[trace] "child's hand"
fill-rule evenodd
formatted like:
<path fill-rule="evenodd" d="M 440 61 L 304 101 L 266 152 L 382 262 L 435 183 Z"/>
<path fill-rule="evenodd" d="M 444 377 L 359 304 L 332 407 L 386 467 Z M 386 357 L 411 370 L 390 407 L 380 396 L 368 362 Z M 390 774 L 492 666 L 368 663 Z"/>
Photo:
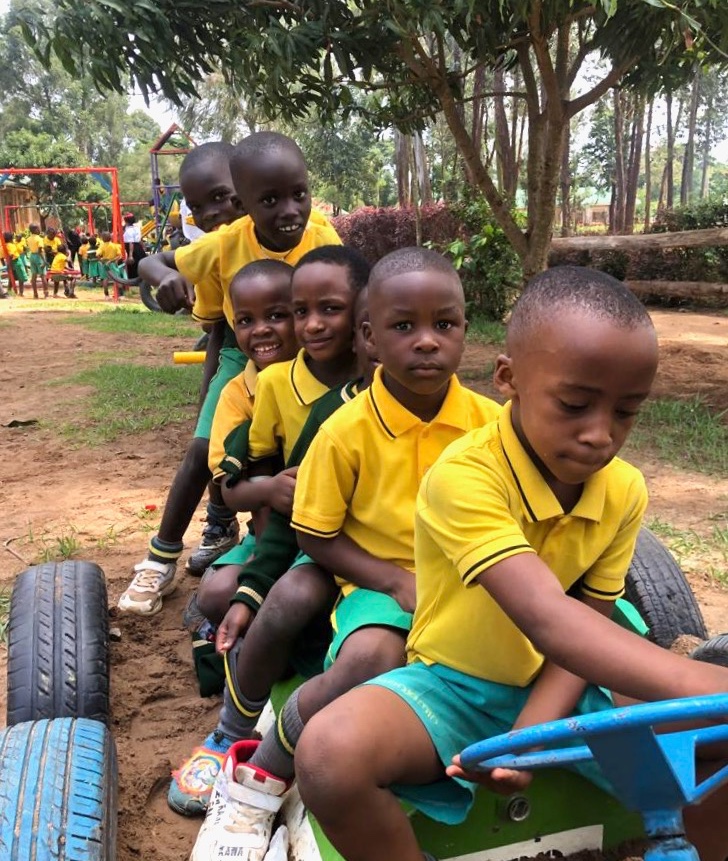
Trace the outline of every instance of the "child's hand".
<path fill-rule="evenodd" d="M 253 611 L 245 604 L 236 602 L 232 604 L 219 626 L 216 635 L 215 641 L 216 651 L 220 654 L 227 652 L 248 627 L 253 618 Z"/>
<path fill-rule="evenodd" d="M 451 777 L 456 777 L 483 785 L 495 793 L 503 795 L 510 795 L 515 792 L 524 790 L 530 783 L 532 779 L 532 772 L 501 768 L 495 768 L 487 772 L 470 772 L 463 769 L 460 763 L 460 757 L 457 755 L 453 757 L 452 764 L 446 768 L 446 774 Z"/>
<path fill-rule="evenodd" d="M 195 297 L 193 285 L 182 276 L 179 272 L 172 270 L 159 281 L 156 298 L 163 311 L 167 313 L 174 313 L 182 308 L 193 309 Z"/>
<path fill-rule="evenodd" d="M 397 575 L 393 582 L 392 586 L 388 592 L 405 612 L 413 613 L 415 609 L 416 599 L 415 576 L 410 572 L 398 568 Z"/>
<path fill-rule="evenodd" d="M 269 480 L 267 490 L 267 501 L 268 505 L 280 513 L 290 517 L 292 509 L 298 466 L 283 470 Z"/>

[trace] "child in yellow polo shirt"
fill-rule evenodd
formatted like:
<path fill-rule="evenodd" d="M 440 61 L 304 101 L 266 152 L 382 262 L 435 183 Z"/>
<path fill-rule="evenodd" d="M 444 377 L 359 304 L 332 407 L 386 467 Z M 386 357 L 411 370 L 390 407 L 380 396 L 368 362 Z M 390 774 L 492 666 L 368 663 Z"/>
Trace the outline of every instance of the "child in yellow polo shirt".
<path fill-rule="evenodd" d="M 357 377 L 358 360 L 354 350 L 354 326 L 357 301 L 369 278 L 369 264 L 356 250 L 339 244 L 313 249 L 295 267 L 292 282 L 292 302 L 295 331 L 301 349 L 294 360 L 274 365 L 259 373 L 248 443 L 249 458 L 247 478 L 234 482 L 223 480 L 223 496 L 231 508 L 260 514 L 269 508 L 289 520 L 298 466 L 280 469 L 291 458 L 313 409 L 327 396 Z M 245 543 L 217 559 L 215 578 L 206 577 L 198 592 L 199 610 L 214 623 L 223 620 L 219 630 L 227 632 L 228 648 L 244 633 L 263 603 L 267 593 L 260 583 L 237 585 L 249 552 Z M 211 763 L 219 762 L 235 737 L 236 709 L 227 686 L 217 727 L 175 773 L 168 799 L 171 808 L 184 815 L 204 813 L 215 775 Z M 296 577 L 317 577 L 312 559 L 300 553 L 295 564 Z M 261 532 L 265 524 L 256 520 L 256 531 Z M 285 573 L 285 566 L 276 576 Z"/>
<path fill-rule="evenodd" d="M 213 845 L 219 856 L 240 854 L 245 840 L 227 827 L 231 820 L 242 821 L 260 836 L 260 850 L 246 855 L 248 861 L 263 859 L 275 812 L 294 775 L 293 751 L 307 721 L 319 710 L 353 686 L 405 662 L 405 642 L 414 606 L 414 507 L 419 482 L 446 446 L 470 430 L 493 420 L 501 408 L 494 402 L 461 386 L 455 375 L 464 348 L 466 327 L 464 296 L 458 275 L 446 258 L 428 249 L 408 248 L 390 254 L 373 267 L 368 290 L 370 323 L 365 324 L 369 346 L 381 363 L 369 388 L 325 422 L 311 445 L 298 473 L 292 518 L 302 550 L 337 578 L 342 593 L 331 619 L 335 632 L 323 673 L 305 682 L 286 702 L 275 728 L 260 742 L 247 740 L 232 745 L 215 784 L 208 813 L 191 858 L 211 858 Z M 253 727 L 246 715 L 261 707 L 244 696 L 252 680 L 238 672 L 238 737 L 250 739 Z M 235 783 L 256 788 L 246 793 L 247 803 L 240 802 Z"/>
<path fill-rule="evenodd" d="M 40 275 L 41 285 L 43 289 L 44 297 L 48 297 L 48 289 L 46 277 L 47 266 L 44 251 L 44 241 L 38 224 L 34 223 L 29 225 L 29 234 L 27 238 L 27 245 L 29 254 L 30 272 L 30 284 L 34 294 L 34 298 L 39 298 L 37 287 L 37 279 Z"/>
<path fill-rule="evenodd" d="M 616 701 L 605 690 L 648 701 L 727 690 L 726 669 L 689 661 L 623 629 L 609 619 L 624 582 L 648 498 L 640 472 L 616 457 L 652 384 L 657 365 L 657 338 L 646 310 L 624 286 L 605 274 L 576 267 L 558 267 L 533 278 L 513 310 L 504 354 L 497 359 L 494 382 L 510 402 L 496 422 L 471 433 L 449 447 L 424 478 L 418 497 L 415 531 L 417 606 L 408 645 L 408 666 L 382 676 L 336 701 L 308 723 L 296 753 L 300 794 L 342 856 L 359 861 L 421 861 L 422 855 L 406 815 L 390 788 L 432 817 L 452 824 L 464 820 L 472 802 L 474 779 L 507 794 L 526 784 L 530 776 L 498 768 L 486 777 L 463 773 L 456 755 L 466 746 L 482 738 L 572 714 L 611 708 Z M 715 829 L 715 805 L 706 803 L 689 811 L 688 832 L 696 846 Z M 602 777 L 591 763 L 574 766 L 595 782 Z M 726 856 L 725 843 L 700 857 L 706 861 Z"/>
<path fill-rule="evenodd" d="M 177 562 L 183 550 L 183 537 L 209 477 L 207 443 L 217 401 L 224 385 L 243 370 L 247 360 L 235 343 L 228 283 L 242 266 L 257 259 L 279 259 L 293 266 L 309 249 L 341 241 L 323 216 L 312 212 L 306 166 L 299 148 L 290 138 L 276 133 L 264 132 L 249 136 L 235 150 L 225 166 L 231 177 L 224 183 L 207 172 L 191 185 L 192 174 L 180 179 L 181 188 L 199 226 L 209 233 L 189 245 L 141 260 L 139 272 L 146 281 L 159 287 L 157 297 L 161 308 L 172 313 L 185 306 L 191 308 L 196 319 L 203 323 L 216 323 L 207 350 L 207 363 L 214 375 L 205 394 L 193 440 L 174 481 L 157 536 L 152 537 L 146 559 L 136 567 L 150 589 L 173 580 Z M 212 562 L 238 542 L 238 525 L 233 513 L 220 499 L 213 501 L 214 490 L 211 486 L 206 525 L 200 547 L 186 560 L 187 571 L 199 577 Z M 247 215 L 227 224 L 220 218 L 225 200 L 243 208 Z M 149 602 L 143 598 L 133 612 L 148 613 Z M 226 190 L 229 182 L 234 186 L 232 195 Z M 159 600 L 151 606 L 161 607 Z"/>
<path fill-rule="evenodd" d="M 120 275 L 123 275 L 121 264 L 124 258 L 121 244 L 112 241 L 112 236 L 110 232 L 106 231 L 101 234 L 102 243 L 98 252 L 98 260 L 101 264 L 102 276 L 102 285 L 105 296 L 109 297 L 109 291 L 110 271 L 116 269 Z M 119 288 L 120 295 L 123 295 L 123 288 Z"/>
<path fill-rule="evenodd" d="M 23 257 L 23 248 L 22 244 L 15 241 L 15 235 L 10 231 L 4 231 L 3 238 L 8 256 L 8 268 L 11 269 L 14 279 L 14 292 L 18 295 L 23 297 L 25 284 L 28 279 Z"/>

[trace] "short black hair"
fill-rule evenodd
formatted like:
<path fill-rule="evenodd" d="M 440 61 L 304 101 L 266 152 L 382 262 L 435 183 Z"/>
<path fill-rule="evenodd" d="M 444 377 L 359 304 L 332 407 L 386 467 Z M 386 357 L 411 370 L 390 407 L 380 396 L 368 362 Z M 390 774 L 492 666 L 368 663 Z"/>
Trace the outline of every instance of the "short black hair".
<path fill-rule="evenodd" d="M 202 164 L 208 161 L 223 161 L 229 164 L 235 148 L 231 143 L 220 141 L 201 144 L 190 150 L 185 156 L 180 166 L 179 173 L 180 182 L 184 175 L 197 168 Z"/>
<path fill-rule="evenodd" d="M 288 150 L 293 153 L 305 163 L 305 158 L 300 148 L 293 139 L 279 132 L 264 131 L 251 134 L 242 140 L 233 150 L 230 160 L 231 171 L 236 172 L 249 166 L 251 162 L 268 153 Z"/>
<path fill-rule="evenodd" d="M 237 271 L 231 280 L 231 287 L 233 283 L 262 276 L 287 273 L 289 280 L 293 272 L 293 267 L 284 261 L 275 259 L 261 259 L 250 262 Z"/>
<path fill-rule="evenodd" d="M 426 271 L 435 271 L 440 272 L 453 278 L 459 283 L 459 276 L 452 263 L 440 253 L 427 248 L 415 246 L 398 249 L 384 256 L 372 268 L 370 279 L 372 285 L 378 282 L 403 273 Z"/>
<path fill-rule="evenodd" d="M 324 245 L 313 249 L 306 253 L 297 263 L 294 268 L 294 272 L 308 264 L 319 262 L 343 267 L 347 269 L 349 274 L 349 286 L 355 294 L 360 292 L 368 283 L 371 269 L 370 265 L 360 252 L 349 246 L 341 245 Z"/>
<path fill-rule="evenodd" d="M 6 243 L 7 242 L 12 242 L 14 237 L 13 233 L 10 231 L 4 231 L 3 233 L 3 237 Z"/>
<path fill-rule="evenodd" d="M 533 277 L 528 283 L 514 306 L 508 326 L 508 337 L 520 336 L 557 316 L 559 312 L 573 310 L 590 317 L 609 321 L 621 328 L 632 329 L 644 326 L 652 328 L 652 322 L 644 306 L 624 284 L 612 276 L 598 270 L 572 265 L 565 265 L 551 268 Z"/>

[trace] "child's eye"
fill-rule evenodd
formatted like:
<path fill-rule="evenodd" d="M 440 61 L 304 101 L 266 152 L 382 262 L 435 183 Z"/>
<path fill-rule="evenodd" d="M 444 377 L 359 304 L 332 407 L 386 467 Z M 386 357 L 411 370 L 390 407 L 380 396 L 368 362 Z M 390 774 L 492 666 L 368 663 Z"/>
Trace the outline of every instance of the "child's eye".
<path fill-rule="evenodd" d="M 340 313 L 344 310 L 342 306 L 332 305 L 328 305 L 324 307 L 324 313 L 329 314 L 336 314 Z"/>
<path fill-rule="evenodd" d="M 307 313 L 307 309 L 302 307 L 298 307 L 300 308 L 295 308 L 293 311 L 294 316 L 300 318 L 304 317 Z"/>
<path fill-rule="evenodd" d="M 270 195 L 263 198 L 261 202 L 267 206 L 273 206 L 277 201 L 277 197 Z"/>
<path fill-rule="evenodd" d="M 639 414 L 639 410 L 631 410 L 619 409 L 615 411 L 618 419 L 623 420 L 629 420 L 635 418 Z"/>
<path fill-rule="evenodd" d="M 270 321 L 276 321 L 288 319 L 289 315 L 287 312 L 281 311 L 272 312 L 269 316 Z"/>
<path fill-rule="evenodd" d="M 237 325 L 242 326 L 248 325 L 252 322 L 252 318 L 249 316 L 245 316 L 237 318 L 236 323 Z"/>
<path fill-rule="evenodd" d="M 583 411 L 587 406 L 586 404 L 570 403 L 559 399 L 559 404 L 564 411 L 568 413 L 577 413 Z"/>
<path fill-rule="evenodd" d="M 454 327 L 455 324 L 453 322 L 445 320 L 441 320 L 436 323 L 436 328 L 440 330 L 448 330 Z"/>
<path fill-rule="evenodd" d="M 294 199 L 299 202 L 306 199 L 308 195 L 308 190 L 299 190 L 294 193 Z"/>
<path fill-rule="evenodd" d="M 222 201 L 228 197 L 227 193 L 221 191 L 213 195 L 213 201 L 216 202 Z"/>
<path fill-rule="evenodd" d="M 404 332 L 412 330 L 412 323 L 405 321 L 401 321 L 394 324 L 393 327 L 396 331 Z"/>

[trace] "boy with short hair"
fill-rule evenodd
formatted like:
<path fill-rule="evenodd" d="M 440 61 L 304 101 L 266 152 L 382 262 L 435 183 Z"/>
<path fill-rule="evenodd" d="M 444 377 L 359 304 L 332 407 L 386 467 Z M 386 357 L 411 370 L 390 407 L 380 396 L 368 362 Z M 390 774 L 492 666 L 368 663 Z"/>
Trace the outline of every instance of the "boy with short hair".
<path fill-rule="evenodd" d="M 167 589 L 174 580 L 176 564 L 184 546 L 182 539 L 201 496 L 200 482 L 209 480 L 207 441 L 216 403 L 225 384 L 245 368 L 246 357 L 239 351 L 232 335 L 232 312 L 228 289 L 233 275 L 247 263 L 257 259 L 279 259 L 293 266 L 306 252 L 321 245 L 340 244 L 339 237 L 323 216 L 311 210 L 306 164 L 298 147 L 290 138 L 276 133 L 262 132 L 249 136 L 236 148 L 228 167 L 234 188 L 232 200 L 248 214 L 185 247 L 149 257 L 140 263 L 141 275 L 150 283 L 159 285 L 157 297 L 162 309 L 172 313 L 187 306 L 201 323 L 221 323 L 217 330 L 222 343 L 217 352 L 208 345 L 208 361 L 217 361 L 216 372 L 203 403 L 192 446 L 172 486 L 158 535 L 151 540 L 147 559 L 135 568 L 146 579 L 143 591 L 132 586 L 125 609 L 145 613 L 161 610 L 160 589 Z M 208 520 L 199 549 L 188 559 L 187 571 L 198 575 L 239 540 L 234 512 L 220 499 L 208 505 Z M 199 202 L 184 184 L 183 191 L 192 212 Z M 200 223 L 214 223 L 205 217 L 199 209 Z M 222 195 L 219 183 L 211 187 Z"/>
<path fill-rule="evenodd" d="M 52 227 L 47 227 L 43 241 L 43 248 L 46 262 L 49 268 L 52 264 L 54 258 L 58 251 L 59 247 L 63 242 L 56 229 Z"/>
<path fill-rule="evenodd" d="M 256 459 L 249 463 L 246 480 L 225 480 L 222 493 L 232 508 L 256 512 L 268 507 L 289 520 L 298 462 L 293 456 L 311 414 L 322 400 L 357 376 L 358 359 L 353 350 L 355 311 L 369 275 L 369 265 L 359 253 L 346 246 L 334 245 L 313 249 L 296 265 L 292 281 L 292 302 L 295 330 L 301 349 L 293 361 L 272 366 L 259 375 L 252 425 L 249 432 L 248 455 Z M 243 566 L 250 552 L 245 543 L 217 560 L 215 578 L 205 578 L 198 593 L 199 610 L 214 623 L 224 616 L 222 628 L 235 640 L 244 633 L 264 601 L 271 581 L 249 576 Z M 175 773 L 168 799 L 171 807 L 186 816 L 204 813 L 214 777 L 211 761 L 217 760 L 218 766 L 236 734 L 234 692 L 227 687 L 217 728 Z M 300 581 L 314 561 L 300 553 L 294 568 Z M 275 576 L 283 575 L 293 559 L 288 559 Z"/>
<path fill-rule="evenodd" d="M 24 293 L 25 282 L 29 280 L 22 255 L 22 245 L 15 242 L 15 235 L 10 231 L 4 231 L 3 238 L 8 256 L 8 266 L 12 271 L 14 282 L 14 292 L 18 295 L 22 297 Z"/>
<path fill-rule="evenodd" d="M 320 709 L 357 684 L 405 662 L 404 646 L 414 604 L 414 507 L 418 483 L 442 450 L 469 430 L 492 420 L 501 408 L 494 402 L 462 387 L 454 375 L 463 353 L 466 327 L 463 290 L 453 266 L 435 251 L 410 247 L 388 255 L 373 267 L 369 285 L 369 323 L 365 325 L 368 344 L 381 363 L 367 392 L 341 407 L 320 429 L 299 470 L 292 519 L 302 549 L 336 577 L 342 593 L 332 616 L 334 639 L 328 653 L 325 672 L 305 682 L 286 702 L 276 726 L 262 741 L 239 741 L 229 749 L 213 791 L 207 816 L 191 859 L 221 859 L 234 854 L 246 861 L 260 861 L 265 855 L 273 819 L 294 774 L 293 754 L 306 722 Z M 250 716 L 264 705 L 242 695 L 251 681 L 238 672 L 234 721 L 239 737 L 250 739 L 253 727 Z M 245 824 L 245 831 L 256 835 L 255 843 L 228 826 L 233 821 Z"/>
<path fill-rule="evenodd" d="M 40 233 L 40 228 L 38 224 L 34 223 L 29 225 L 29 235 L 27 239 L 27 246 L 29 254 L 30 272 L 30 283 L 35 299 L 39 298 L 37 287 L 37 279 L 40 275 L 41 285 L 43 289 L 44 297 L 48 297 L 48 290 L 46 276 L 46 263 L 44 253 L 44 244 L 43 239 Z"/>
<path fill-rule="evenodd" d="M 512 729 L 613 706 L 607 688 L 630 697 L 651 700 L 726 690 L 726 669 L 686 661 L 628 632 L 609 620 L 615 599 L 621 594 L 648 496 L 640 472 L 616 457 L 651 386 L 657 366 L 657 340 L 649 316 L 635 297 L 611 276 L 577 267 L 558 267 L 533 278 L 513 310 L 504 354 L 496 362 L 495 383 L 510 400 L 497 422 L 472 432 L 449 447 L 425 477 L 418 496 L 415 535 L 417 606 L 408 645 L 408 666 L 383 675 L 333 703 L 308 724 L 297 751 L 297 771 L 302 798 L 346 861 L 421 861 L 422 853 L 404 811 L 391 789 L 433 818 L 450 823 L 463 821 L 472 803 L 475 779 L 508 793 L 528 781 L 523 775 L 497 768 L 486 779 L 462 772 L 456 756 L 468 744 Z M 694 841 L 701 847 L 701 825 L 716 808 L 711 800 L 686 812 Z M 720 852 L 700 851 L 703 861 L 725 857 L 725 838 Z M 590 779 L 599 781 L 598 770 L 576 765 Z M 579 598 L 567 593 L 576 585 Z"/>
<path fill-rule="evenodd" d="M 98 253 L 98 258 L 102 267 L 102 285 L 105 296 L 109 297 L 109 291 L 110 271 L 121 264 L 123 260 L 123 252 L 121 244 L 112 241 L 112 236 L 110 232 L 106 231 L 101 234 L 102 243 Z M 123 295 L 123 288 L 119 288 L 122 295 Z"/>
<path fill-rule="evenodd" d="M 68 298 L 77 298 L 75 294 L 75 278 L 72 272 L 69 272 L 69 262 L 67 246 L 63 242 L 59 243 L 48 271 L 48 277 L 53 281 L 53 297 L 57 296 L 59 288 L 59 284 L 63 281 L 64 291 L 64 295 Z"/>

